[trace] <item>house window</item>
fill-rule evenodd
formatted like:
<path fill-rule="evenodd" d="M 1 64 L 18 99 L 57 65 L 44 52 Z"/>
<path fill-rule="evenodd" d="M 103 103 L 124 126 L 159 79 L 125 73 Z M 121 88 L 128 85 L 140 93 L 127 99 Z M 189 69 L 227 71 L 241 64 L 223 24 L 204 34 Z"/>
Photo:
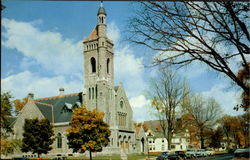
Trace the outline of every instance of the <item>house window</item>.
<path fill-rule="evenodd" d="M 91 67 L 92 71 L 91 69 L 92 73 L 94 73 L 96 72 L 96 61 L 94 57 L 92 57 L 91 60 Z"/>
<path fill-rule="evenodd" d="M 92 99 L 94 99 L 94 88 L 92 88 Z"/>
<path fill-rule="evenodd" d="M 175 145 L 171 145 L 171 149 L 175 149 Z"/>
<path fill-rule="evenodd" d="M 164 151 L 165 149 L 165 145 L 162 145 L 162 146 L 161 150 Z"/>
<path fill-rule="evenodd" d="M 57 136 L 57 148 L 62 148 L 62 138 L 61 133 L 58 133 Z"/>
<path fill-rule="evenodd" d="M 164 143 L 164 139 L 163 138 L 162 143 Z"/>

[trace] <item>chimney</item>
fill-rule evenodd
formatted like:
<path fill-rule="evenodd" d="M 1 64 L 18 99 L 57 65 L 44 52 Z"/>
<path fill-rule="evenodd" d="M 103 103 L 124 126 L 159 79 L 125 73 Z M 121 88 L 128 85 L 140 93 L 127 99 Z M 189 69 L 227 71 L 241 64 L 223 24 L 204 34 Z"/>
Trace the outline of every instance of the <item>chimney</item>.
<path fill-rule="evenodd" d="M 59 89 L 60 95 L 59 93 L 60 96 L 64 95 L 64 88 L 59 88 Z"/>
<path fill-rule="evenodd" d="M 34 94 L 33 93 L 29 93 L 27 97 L 28 97 L 28 101 L 35 99 L 34 98 Z"/>

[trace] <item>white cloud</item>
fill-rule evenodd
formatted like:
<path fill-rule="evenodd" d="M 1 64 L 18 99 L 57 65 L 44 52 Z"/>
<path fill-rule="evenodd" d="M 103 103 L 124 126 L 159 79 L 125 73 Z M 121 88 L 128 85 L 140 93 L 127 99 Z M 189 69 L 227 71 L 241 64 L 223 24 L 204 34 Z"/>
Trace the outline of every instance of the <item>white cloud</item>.
<path fill-rule="evenodd" d="M 232 89 L 229 90 L 228 87 L 229 86 L 225 83 L 215 84 L 209 91 L 206 91 L 202 92 L 203 95 L 208 98 L 208 97 L 212 97 L 216 99 L 217 101 L 221 106 L 224 112 L 224 114 L 235 115 L 241 114 L 244 112 L 240 111 L 237 111 L 233 110 L 233 107 L 240 103 L 240 97 L 241 93 Z"/>
<path fill-rule="evenodd" d="M 118 27 L 116 26 L 115 22 L 111 22 L 111 23 L 107 25 L 107 34 L 108 38 L 112 40 L 115 44 L 115 45 L 119 42 L 120 38 L 120 31 Z"/>
<path fill-rule="evenodd" d="M 2 23 L 4 30 L 2 34 L 5 39 L 2 42 L 3 46 L 11 49 L 15 49 L 25 56 L 27 58 L 33 59 L 44 68 L 58 75 L 61 74 L 70 74 L 80 72 L 82 72 L 82 68 L 76 66 L 82 65 L 82 42 L 75 43 L 71 40 L 63 37 L 60 33 L 56 32 L 46 31 L 41 31 L 37 26 L 43 22 L 41 20 L 30 22 L 31 23 L 25 22 L 19 22 L 11 19 L 3 18 Z M 26 64 L 28 63 L 24 61 L 22 65 L 27 67 L 31 66 Z"/>
<path fill-rule="evenodd" d="M 44 77 L 40 77 L 35 74 L 30 72 L 31 71 L 26 71 L 19 73 L 8 77 L 3 79 L 1 79 L 2 92 L 10 91 L 14 97 L 20 99 L 26 97 L 28 93 L 33 93 L 35 94 L 35 98 L 39 98 L 44 97 L 60 95 L 58 89 L 61 88 L 65 88 L 65 94 L 74 92 L 73 93 L 82 91 L 83 86 L 82 85 L 82 81 L 76 80 L 72 80 L 69 82 L 66 81 L 64 76 Z"/>
<path fill-rule="evenodd" d="M 134 108 L 140 108 L 145 107 L 150 105 L 150 100 L 146 99 L 144 95 L 140 95 L 136 97 L 132 97 L 130 100 L 130 105 Z"/>
<path fill-rule="evenodd" d="M 115 45 L 114 50 L 115 59 L 114 60 L 114 65 L 115 79 L 116 83 L 118 82 L 122 82 L 129 97 L 133 96 L 137 96 L 143 92 L 146 88 L 146 84 L 144 80 L 144 73 L 143 58 L 141 57 L 136 57 L 133 51 L 130 47 L 129 45 L 122 45 L 120 42 L 120 31 L 116 24 L 113 22 L 109 24 L 108 23 L 107 36 L 113 41 Z"/>

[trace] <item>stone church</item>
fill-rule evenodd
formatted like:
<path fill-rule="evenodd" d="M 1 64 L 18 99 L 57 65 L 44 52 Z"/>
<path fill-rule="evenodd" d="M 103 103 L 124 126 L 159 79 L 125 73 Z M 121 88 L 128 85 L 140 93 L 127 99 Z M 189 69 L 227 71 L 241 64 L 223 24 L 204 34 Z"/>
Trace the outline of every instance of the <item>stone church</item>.
<path fill-rule="evenodd" d="M 67 144 L 66 129 L 70 127 L 69 125 L 72 115 L 72 110 L 85 104 L 89 110 L 96 109 L 105 113 L 104 121 L 105 121 L 110 125 L 111 135 L 109 138 L 110 142 L 108 146 L 104 148 L 100 154 L 120 154 L 122 151 L 128 154 L 133 153 L 140 153 L 146 151 L 144 141 L 146 135 L 136 133 L 133 123 L 133 112 L 123 87 L 121 86 L 114 86 L 114 63 L 113 42 L 106 36 L 106 17 L 107 15 L 102 4 L 101 3 L 97 15 L 97 25 L 90 34 L 83 42 L 84 64 L 84 78 L 85 82 L 83 92 L 68 94 L 64 94 L 64 89 L 60 87 L 58 96 L 49 97 L 37 99 L 34 99 L 34 94 L 30 93 L 28 96 L 28 102 L 17 116 L 15 121 L 12 124 L 14 131 L 12 138 L 16 138 L 21 139 L 22 137 L 24 121 L 27 118 L 47 118 L 54 127 L 55 140 L 52 146 L 53 148 L 49 153 L 49 155 L 63 155 L 61 156 L 77 155 L 77 153 L 72 153 L 72 149 L 69 148 Z M 25 156 L 36 156 L 29 153 L 21 153 Z"/>

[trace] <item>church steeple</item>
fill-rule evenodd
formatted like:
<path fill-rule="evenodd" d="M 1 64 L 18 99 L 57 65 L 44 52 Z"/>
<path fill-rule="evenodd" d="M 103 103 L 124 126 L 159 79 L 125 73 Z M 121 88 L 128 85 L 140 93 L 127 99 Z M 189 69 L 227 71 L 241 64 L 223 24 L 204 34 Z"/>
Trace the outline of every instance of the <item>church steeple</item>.
<path fill-rule="evenodd" d="M 86 102 L 87 106 L 98 109 L 101 111 L 105 111 L 108 107 L 109 100 L 106 96 L 111 94 L 111 91 L 113 87 L 114 79 L 114 64 L 113 41 L 109 40 L 106 34 L 106 13 L 102 3 L 101 2 L 97 13 L 97 17 L 98 21 L 96 26 L 88 37 L 84 39 L 84 73 L 85 85 L 84 85 L 86 92 L 86 97 L 87 95 Z"/>
<path fill-rule="evenodd" d="M 101 2 L 97 15 L 104 14 L 106 16 L 107 15 L 103 6 L 103 2 L 101 0 Z"/>
<path fill-rule="evenodd" d="M 103 3 L 102 1 L 101 3 L 97 14 L 98 18 L 98 25 L 105 24 L 106 24 L 106 17 L 107 15 L 104 8 Z"/>

